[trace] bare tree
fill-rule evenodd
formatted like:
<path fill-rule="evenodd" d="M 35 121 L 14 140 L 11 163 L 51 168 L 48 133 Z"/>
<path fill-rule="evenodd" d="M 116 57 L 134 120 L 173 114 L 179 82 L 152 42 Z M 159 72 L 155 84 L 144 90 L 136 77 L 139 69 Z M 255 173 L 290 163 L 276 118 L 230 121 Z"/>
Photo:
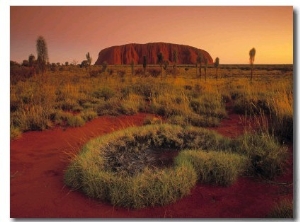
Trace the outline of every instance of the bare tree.
<path fill-rule="evenodd" d="M 147 58 L 145 54 L 143 57 L 143 64 L 144 72 L 144 76 L 146 74 L 147 62 Z"/>
<path fill-rule="evenodd" d="M 32 67 L 33 67 L 33 66 L 35 62 L 35 57 L 32 53 L 31 55 L 30 53 L 28 61 L 29 62 L 29 66 Z"/>
<path fill-rule="evenodd" d="M 173 65 L 173 73 L 176 78 L 177 71 L 177 67 L 178 57 L 178 51 L 176 50 L 175 49 L 172 53 L 172 60 L 174 64 Z"/>
<path fill-rule="evenodd" d="M 92 61 L 92 56 L 91 58 L 89 51 L 86 55 L 86 59 L 88 63 L 89 67 L 91 65 Z"/>
<path fill-rule="evenodd" d="M 219 63 L 219 59 L 218 56 L 215 60 L 214 66 L 216 69 L 216 80 L 218 77 L 218 69 Z"/>
<path fill-rule="evenodd" d="M 256 51 L 255 47 L 254 49 L 253 47 L 249 52 L 250 59 L 249 57 L 251 68 L 251 75 L 250 79 L 252 82 L 253 74 L 253 70 L 254 62 Z"/>
<path fill-rule="evenodd" d="M 196 70 L 197 68 L 197 64 L 199 64 L 199 68 L 200 78 L 201 79 L 202 72 L 201 74 L 202 66 L 202 64 L 203 56 L 200 50 L 199 50 L 197 55 L 196 64 Z"/>
<path fill-rule="evenodd" d="M 89 64 L 88 60 L 83 60 L 80 65 L 80 68 L 85 68 L 88 69 L 86 68 L 90 65 Z"/>
<path fill-rule="evenodd" d="M 106 72 L 108 64 L 105 60 L 102 64 L 102 72 Z"/>
<path fill-rule="evenodd" d="M 73 59 L 72 63 L 71 64 L 71 65 L 76 66 L 77 66 L 78 62 L 77 60 Z"/>
<path fill-rule="evenodd" d="M 163 66 L 164 58 L 162 52 L 159 52 L 157 55 L 157 63 L 160 65 L 161 69 L 161 78 L 162 80 Z"/>
<path fill-rule="evenodd" d="M 23 60 L 22 65 L 23 66 L 28 67 L 29 65 L 29 64 L 28 60 Z"/>
<path fill-rule="evenodd" d="M 204 68 L 205 76 L 205 80 L 206 82 L 206 77 L 207 69 L 208 61 L 206 57 L 204 57 Z"/>
<path fill-rule="evenodd" d="M 46 64 L 49 62 L 48 51 L 47 45 L 45 40 L 44 37 L 40 36 L 39 36 L 36 43 L 37 55 L 37 63 L 39 70 L 43 73 L 45 72 L 46 68 Z"/>

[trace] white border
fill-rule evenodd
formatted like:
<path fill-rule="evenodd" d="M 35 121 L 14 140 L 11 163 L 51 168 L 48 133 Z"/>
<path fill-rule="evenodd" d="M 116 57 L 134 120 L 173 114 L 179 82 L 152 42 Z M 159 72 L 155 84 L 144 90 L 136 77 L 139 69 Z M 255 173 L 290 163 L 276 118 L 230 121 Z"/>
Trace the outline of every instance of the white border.
<path fill-rule="evenodd" d="M 10 145 L 9 120 L 10 116 L 9 111 L 9 78 L 10 46 L 10 6 L 25 5 L 29 6 L 40 5 L 47 6 L 53 5 L 57 6 L 76 5 L 82 6 L 113 5 L 139 5 L 143 6 L 158 5 L 167 5 L 186 6 L 203 5 L 216 6 L 225 5 L 232 6 L 241 5 L 245 6 L 256 5 L 261 6 L 263 5 L 294 6 L 294 11 L 296 15 L 295 33 L 294 36 L 298 37 L 299 27 L 298 19 L 299 15 L 299 1 L 288 1 L 290 0 L 282 1 L 277 0 L 269 1 L 255 1 L 243 2 L 239 1 L 207 1 L 200 4 L 190 0 L 180 1 L 177 0 L 170 2 L 155 0 L 133 1 L 126 1 L 126 4 L 120 1 L 114 0 L 99 3 L 99 1 L 83 0 L 72 1 L 68 0 L 62 1 L 55 0 L 51 1 L 47 1 L 33 0 L 24 2 L 24 0 L 13 0 L 9 1 L 3 0 L 0 3 L 0 28 L 1 32 L 0 45 L 0 64 L 1 70 L 0 74 L 1 78 L 0 95 L 1 115 L 0 124 L 0 139 L 1 143 L 0 154 L 0 172 L 3 180 L 1 181 L 0 190 L 1 210 L 0 217 L 0 221 L 13 221 L 10 217 L 10 176 L 9 172 L 10 164 Z M 296 44 L 296 39 L 294 39 L 294 64 L 299 64 L 298 51 L 298 44 Z M 295 161 L 297 168 L 294 177 L 298 179 L 298 165 Z M 299 96 L 297 91 L 295 102 L 298 103 Z M 295 119 L 297 130 L 299 125 L 298 118 Z M 298 69 L 294 70 L 294 75 L 298 75 Z M 295 212 L 299 212 L 298 203 L 296 203 L 297 209 Z M 59 221 L 56 219 L 50 220 L 48 218 L 47 221 Z M 299 138 L 298 132 L 296 132 L 295 137 Z M 299 77 L 297 79 L 296 85 L 298 85 Z M 296 190 L 298 185 L 294 184 Z M 295 195 L 299 195 L 297 191 L 296 191 Z M 297 151 L 297 156 L 295 159 L 299 157 Z M 295 201 L 298 202 L 298 196 Z M 293 149 L 297 149 L 296 145 Z M 29 219 L 25 221 L 30 221 L 32 220 Z M 32 221 L 39 221 L 39 219 Z"/>

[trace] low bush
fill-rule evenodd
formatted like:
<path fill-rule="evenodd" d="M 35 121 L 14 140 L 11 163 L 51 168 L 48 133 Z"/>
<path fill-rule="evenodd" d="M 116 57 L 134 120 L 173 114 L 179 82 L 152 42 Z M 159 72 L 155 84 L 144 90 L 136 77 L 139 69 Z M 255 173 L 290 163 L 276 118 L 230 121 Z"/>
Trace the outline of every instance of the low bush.
<path fill-rule="evenodd" d="M 52 110 L 47 109 L 40 105 L 33 105 L 35 106 L 30 106 L 26 107 L 26 111 L 17 111 L 13 113 L 14 114 L 10 116 L 14 119 L 12 119 L 12 125 L 15 127 L 19 128 L 22 132 L 27 131 L 37 131 L 44 130 L 49 128 L 53 125 L 52 124 L 50 120 L 50 116 L 52 112 Z"/>
<path fill-rule="evenodd" d="M 116 99 L 111 99 L 106 101 L 102 100 L 99 100 L 97 104 L 95 104 L 94 109 L 97 113 L 99 116 L 108 115 L 118 115 L 119 113 L 120 104 L 120 100 Z"/>
<path fill-rule="evenodd" d="M 287 151 L 287 147 L 279 145 L 279 144 L 270 134 L 262 133 L 256 133 L 254 134 L 246 133 L 233 141 L 233 150 L 238 153 L 247 156 L 251 161 L 251 167 L 248 173 L 261 176 L 272 179 L 277 175 L 281 174 L 283 172 L 288 153 Z"/>
<path fill-rule="evenodd" d="M 119 77 L 124 78 L 126 73 L 126 71 L 124 70 L 119 70 L 117 73 Z"/>
<path fill-rule="evenodd" d="M 93 70 L 89 71 L 90 78 L 91 77 L 97 77 L 101 74 L 101 70 Z"/>
<path fill-rule="evenodd" d="M 166 95 L 161 95 L 156 98 L 153 98 L 150 104 L 149 105 L 149 112 L 155 114 L 169 118 L 170 117 L 176 115 L 185 115 L 185 113 L 189 112 L 189 107 L 183 102 L 182 101 L 179 106 L 178 102 L 180 102 L 180 100 L 177 96 L 177 98 L 172 97 L 170 94 L 164 94 Z"/>
<path fill-rule="evenodd" d="M 294 127 L 293 120 L 293 98 L 292 89 L 287 89 L 289 90 L 284 90 L 277 92 L 278 94 L 269 99 L 270 108 L 271 112 L 270 117 L 271 120 L 269 126 L 269 131 L 282 141 L 293 141 L 293 125 Z"/>
<path fill-rule="evenodd" d="M 211 116 L 199 115 L 195 113 L 191 113 L 187 115 L 186 115 L 185 119 L 190 125 L 198 127 L 215 127 L 219 125 L 220 123 L 220 118 Z"/>
<path fill-rule="evenodd" d="M 141 98 L 135 95 L 130 95 L 126 98 L 128 99 L 121 100 L 118 109 L 118 111 L 120 114 L 131 115 L 138 113 L 143 105 L 142 106 L 143 102 L 142 103 Z"/>
<path fill-rule="evenodd" d="M 218 117 L 222 118 L 226 116 L 226 112 L 225 107 L 222 103 L 222 99 L 220 96 L 210 95 L 203 95 L 196 99 L 192 99 L 190 102 L 190 105 L 193 111 L 198 114 L 203 115 L 214 117 Z"/>
<path fill-rule="evenodd" d="M 10 83 L 12 84 L 16 84 L 20 81 L 25 81 L 31 77 L 35 74 L 35 72 L 34 68 L 22 66 L 16 65 L 12 65 L 14 66 L 10 66 Z"/>
<path fill-rule="evenodd" d="M 101 88 L 95 91 L 94 91 L 92 95 L 97 98 L 100 99 L 98 98 L 102 98 L 106 101 L 114 97 L 115 95 L 115 93 L 113 89 L 106 87 L 102 88 Z"/>
<path fill-rule="evenodd" d="M 190 124 L 188 122 L 186 119 L 183 115 L 174 115 L 172 116 L 167 119 L 167 123 L 177 125 L 179 125 L 184 127 Z"/>
<path fill-rule="evenodd" d="M 285 199 L 281 201 L 274 206 L 271 211 L 267 216 L 267 218 L 293 218 L 293 201 L 287 200 Z"/>
<path fill-rule="evenodd" d="M 125 178 L 125 184 L 124 182 L 124 178 L 117 177 L 114 182 L 110 186 L 110 192 L 111 204 L 131 208 L 140 208 L 148 206 L 165 205 L 174 202 L 178 199 L 189 194 L 192 187 L 195 186 L 197 177 L 193 168 L 188 162 L 180 165 L 174 166 L 171 170 L 170 168 L 158 171 L 145 169 L 143 173 L 131 178 Z"/>
<path fill-rule="evenodd" d="M 89 121 L 96 118 L 97 116 L 97 112 L 96 112 L 92 110 L 85 110 L 80 114 L 81 116 L 84 120 L 85 121 Z"/>
<path fill-rule="evenodd" d="M 69 115 L 67 119 L 67 125 L 72 127 L 76 127 L 83 126 L 85 124 L 85 120 L 79 115 Z"/>
<path fill-rule="evenodd" d="M 147 72 L 151 75 L 149 76 L 156 77 L 157 77 L 161 75 L 161 69 L 159 68 L 150 68 L 146 70 L 148 71 Z"/>
<path fill-rule="evenodd" d="M 175 161 L 176 163 L 183 161 L 191 162 L 197 174 L 198 180 L 202 183 L 214 184 L 226 186 L 230 185 L 235 182 L 238 177 L 245 172 L 249 165 L 249 160 L 244 156 L 238 154 L 221 152 L 211 151 L 206 152 L 199 150 L 184 150 L 178 155 Z"/>
<path fill-rule="evenodd" d="M 143 122 L 143 125 L 159 124 L 162 124 L 162 119 L 160 118 L 158 118 L 154 116 L 146 116 L 146 117 Z"/>
<path fill-rule="evenodd" d="M 11 126 L 10 129 L 10 139 L 16 139 L 20 137 L 22 133 L 20 129 L 17 127 Z"/>
<path fill-rule="evenodd" d="M 77 109 L 79 105 L 77 101 L 74 99 L 73 99 L 68 98 L 64 100 L 57 103 L 57 108 L 60 108 L 65 111 L 73 111 L 73 110 L 75 111 L 77 106 Z"/>
<path fill-rule="evenodd" d="M 192 113 L 186 113 L 182 115 L 176 115 L 170 116 L 167 120 L 168 123 L 173 124 L 184 126 L 189 126 L 189 125 L 197 127 L 215 127 L 219 125 L 220 121 L 220 119 L 216 117 L 205 116 L 203 115 L 199 115 L 195 113 L 191 112 Z"/>
<path fill-rule="evenodd" d="M 269 129 L 270 133 L 272 133 L 282 141 L 284 142 L 287 141 L 293 141 L 293 125 L 294 127 L 293 120 L 293 116 L 291 115 L 284 115 L 276 118 L 272 118 L 272 120 L 269 125 L 270 126 Z"/>
<path fill-rule="evenodd" d="M 132 88 L 132 92 L 143 97 L 145 100 L 149 100 L 152 98 L 156 98 L 159 94 L 163 93 L 163 89 L 159 83 L 155 82 L 155 80 L 154 79 L 150 77 L 148 80 L 148 81 L 139 82 L 133 85 Z"/>
<path fill-rule="evenodd" d="M 236 113 L 241 114 L 255 114 L 255 115 L 263 113 L 265 114 L 269 114 L 270 112 L 270 107 L 266 99 L 267 98 L 261 99 L 256 99 L 246 98 L 242 96 L 241 96 L 235 100 L 234 103 L 234 109 Z"/>
<path fill-rule="evenodd" d="M 135 69 L 135 75 L 143 75 L 144 73 L 144 69 L 140 68 L 136 68 L 138 69 Z"/>

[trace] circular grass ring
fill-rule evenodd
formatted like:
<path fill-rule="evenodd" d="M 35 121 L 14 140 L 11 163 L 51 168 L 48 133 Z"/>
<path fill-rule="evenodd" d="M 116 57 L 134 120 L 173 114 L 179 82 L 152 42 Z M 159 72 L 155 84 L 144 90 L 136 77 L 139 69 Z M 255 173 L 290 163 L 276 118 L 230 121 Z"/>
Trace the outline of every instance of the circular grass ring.
<path fill-rule="evenodd" d="M 225 138 L 214 132 L 200 128 L 189 127 L 185 128 L 175 125 L 162 124 L 160 125 L 151 125 L 140 127 L 134 127 L 112 133 L 92 140 L 85 144 L 80 154 L 72 161 L 65 174 L 65 183 L 75 189 L 81 189 L 87 196 L 103 200 L 108 201 L 114 205 L 132 208 L 139 208 L 147 206 L 164 205 L 173 202 L 182 197 L 190 193 L 191 188 L 196 184 L 197 180 L 210 183 L 219 182 L 216 178 L 220 178 L 226 183 L 231 183 L 237 174 L 231 175 L 226 168 L 232 161 L 242 163 L 237 165 L 240 169 L 243 164 L 244 159 L 238 161 L 238 154 L 222 154 L 218 155 L 219 150 L 227 150 L 230 143 L 229 138 Z M 166 150 L 177 150 L 179 153 L 171 167 L 161 169 L 152 167 L 148 164 L 142 165 L 141 157 L 146 157 L 147 151 L 154 149 Z M 216 171 L 218 176 L 211 179 L 205 181 L 203 174 L 199 173 L 199 167 L 204 168 L 208 168 L 208 175 Z M 133 170 L 132 165 L 137 165 L 140 170 Z M 224 168 L 224 170 L 214 171 L 215 168 Z M 215 161 L 207 161 L 207 159 L 219 159 Z M 227 176 L 232 178 L 228 180 L 223 180 Z M 237 156 L 231 159 L 231 155 Z M 233 167 L 230 172 L 234 171 Z"/>

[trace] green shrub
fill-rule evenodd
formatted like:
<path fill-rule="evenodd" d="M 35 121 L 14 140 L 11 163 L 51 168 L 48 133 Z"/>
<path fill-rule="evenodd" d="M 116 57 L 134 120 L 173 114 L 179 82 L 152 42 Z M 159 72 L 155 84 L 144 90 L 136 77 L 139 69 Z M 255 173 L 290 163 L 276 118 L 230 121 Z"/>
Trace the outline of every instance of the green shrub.
<path fill-rule="evenodd" d="M 75 109 L 76 111 L 76 107 L 78 107 L 79 106 L 76 100 L 74 99 L 67 98 L 67 99 L 58 103 L 60 108 L 65 111 L 70 111 Z"/>
<path fill-rule="evenodd" d="M 186 121 L 192 125 L 192 126 L 201 127 L 214 127 L 219 125 L 220 123 L 220 119 L 216 117 L 211 116 L 199 115 L 195 113 L 191 113 L 188 115 L 186 115 Z"/>
<path fill-rule="evenodd" d="M 52 110 L 47 109 L 47 108 L 40 105 L 36 105 L 32 106 L 29 106 L 26 111 L 20 111 L 22 110 L 17 111 L 11 116 L 13 119 L 12 121 L 14 126 L 18 127 L 21 131 L 35 131 L 44 130 L 50 128 L 52 125 L 50 121 L 50 117 Z"/>
<path fill-rule="evenodd" d="M 95 91 L 94 91 L 92 95 L 97 98 L 102 98 L 106 101 L 114 97 L 115 95 L 115 93 L 113 89 L 106 87 L 104 87 L 99 89 Z"/>
<path fill-rule="evenodd" d="M 123 99 L 128 99 L 130 95 L 132 92 L 132 91 L 131 87 L 127 86 L 125 86 L 125 87 L 121 89 L 122 100 Z"/>
<path fill-rule="evenodd" d="M 138 113 L 140 105 L 139 101 L 129 100 L 123 100 L 118 108 L 118 111 L 120 114 L 131 115 Z"/>
<path fill-rule="evenodd" d="M 191 162 L 197 174 L 198 180 L 203 183 L 223 185 L 227 186 L 232 184 L 238 177 L 240 175 L 247 169 L 248 165 L 248 159 L 244 156 L 236 154 L 230 153 L 211 151 L 206 152 L 199 150 L 184 150 L 176 157 L 176 162 L 186 161 Z"/>
<path fill-rule="evenodd" d="M 22 133 L 22 131 L 17 127 L 11 126 L 10 129 L 10 139 L 16 139 L 20 137 Z"/>
<path fill-rule="evenodd" d="M 73 115 L 71 113 L 60 110 L 56 110 L 56 112 L 52 113 L 51 117 L 50 118 L 55 124 L 62 125 L 66 125 L 68 118 L 69 118 Z"/>
<path fill-rule="evenodd" d="M 226 112 L 224 104 L 223 106 L 222 98 L 220 95 L 216 94 L 207 94 L 199 96 L 197 99 L 191 99 L 190 104 L 192 110 L 196 113 L 202 115 L 213 117 L 217 117 L 222 118 L 226 116 L 227 115 Z"/>
<path fill-rule="evenodd" d="M 114 183 L 111 184 L 110 190 L 111 204 L 121 206 L 132 208 L 140 208 L 150 206 L 163 205 L 168 204 L 174 202 L 178 199 L 189 194 L 192 187 L 195 186 L 197 178 L 194 170 L 192 166 L 188 163 L 184 163 L 184 164 L 176 166 L 172 168 L 156 171 L 145 169 L 143 173 L 140 174 L 133 178 L 125 178 L 117 177 Z"/>
<path fill-rule="evenodd" d="M 188 126 L 189 125 L 197 127 L 214 127 L 219 125 L 220 121 L 220 119 L 216 117 L 205 116 L 196 114 L 191 112 L 190 114 L 186 113 L 182 115 L 174 115 L 169 117 L 167 121 L 168 123 L 173 124 L 184 126 Z"/>
<path fill-rule="evenodd" d="M 77 115 L 69 115 L 67 118 L 67 125 L 73 127 L 83 126 L 85 123 L 85 121 L 81 116 Z"/>
<path fill-rule="evenodd" d="M 269 114 L 270 112 L 270 107 L 268 103 L 267 102 L 267 96 L 263 97 L 260 99 L 252 99 L 245 96 L 239 96 L 234 102 L 234 109 L 236 113 L 241 114 L 250 114 L 255 115 L 263 113 L 265 114 Z"/>
<path fill-rule="evenodd" d="M 164 93 L 166 89 L 165 90 L 165 85 L 167 85 L 160 82 L 159 82 L 151 77 L 149 77 L 148 76 L 147 81 L 142 81 L 135 83 L 132 87 L 132 92 L 143 97 L 143 98 L 147 100 L 151 100 L 153 98 L 157 98 L 159 95 Z"/>
<path fill-rule="evenodd" d="M 143 122 L 143 125 L 160 124 L 162 124 L 162 119 L 158 118 L 154 116 L 146 116 L 146 117 Z"/>
<path fill-rule="evenodd" d="M 167 123 L 177 125 L 184 126 L 182 127 L 189 125 L 188 121 L 186 120 L 185 116 L 181 115 L 174 115 L 172 116 L 167 119 Z"/>
<path fill-rule="evenodd" d="M 184 146 L 184 148 L 193 147 L 191 148 L 211 151 L 231 151 L 231 145 L 232 147 L 231 141 L 230 139 L 222 136 L 214 131 L 205 129 L 203 128 L 197 128 L 190 126 L 188 126 L 184 128 L 183 127 L 184 131 L 182 134 L 178 134 L 178 138 L 182 138 Z"/>
<path fill-rule="evenodd" d="M 99 116 L 106 115 L 119 115 L 120 101 L 116 99 L 110 99 L 112 100 L 103 101 L 105 100 L 100 101 L 96 104 L 94 108 L 97 113 Z"/>
<path fill-rule="evenodd" d="M 157 77 L 161 75 L 161 69 L 159 68 L 148 68 L 147 71 L 152 77 Z"/>
<path fill-rule="evenodd" d="M 10 80 L 11 84 L 16 84 L 20 81 L 25 81 L 34 75 L 34 71 L 31 67 L 27 67 L 16 65 L 12 65 L 14 66 L 10 66 Z"/>
<path fill-rule="evenodd" d="M 273 178 L 283 172 L 288 153 L 287 151 L 287 147 L 281 146 L 278 143 L 270 134 L 258 133 L 254 134 L 246 133 L 233 141 L 233 148 L 236 152 L 247 156 L 251 160 L 252 168 L 250 173 L 255 175 L 259 175 L 268 178 Z"/>
<path fill-rule="evenodd" d="M 269 126 L 269 132 L 275 136 L 281 141 L 283 142 L 288 141 L 293 141 L 293 125 L 294 127 L 293 120 L 293 115 L 286 114 L 286 115 L 275 116 L 271 115 L 271 119 L 268 126 Z"/>
<path fill-rule="evenodd" d="M 69 111 L 77 112 L 80 112 L 84 110 L 85 109 L 81 106 L 77 104 L 76 106 L 72 107 L 73 108 Z"/>
<path fill-rule="evenodd" d="M 287 200 L 285 199 L 281 201 L 274 206 L 271 211 L 267 216 L 269 218 L 293 218 L 293 201 Z"/>
<path fill-rule="evenodd" d="M 82 117 L 84 121 L 89 121 L 96 118 L 97 117 L 97 113 L 95 111 L 91 110 L 85 110 L 81 113 L 81 117 Z"/>

